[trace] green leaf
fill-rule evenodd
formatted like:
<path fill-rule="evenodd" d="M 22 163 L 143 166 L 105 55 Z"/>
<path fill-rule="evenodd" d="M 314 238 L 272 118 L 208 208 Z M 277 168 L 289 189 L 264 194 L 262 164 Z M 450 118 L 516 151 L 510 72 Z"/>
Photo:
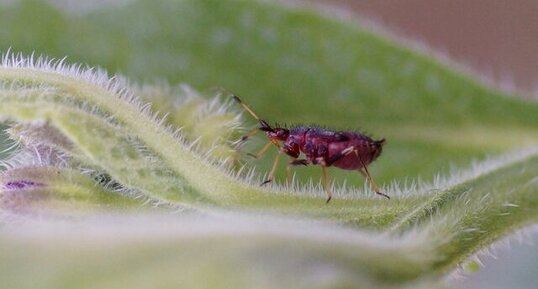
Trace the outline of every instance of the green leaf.
<path fill-rule="evenodd" d="M 0 251 L 0 275 L 5 285 L 11 288 L 27 288 L 39 284 L 39 288 L 71 288 L 76 285 L 85 288 L 141 288 L 154 287 L 175 288 L 177 284 L 191 288 L 330 288 L 442 288 L 436 281 L 428 278 L 412 279 L 434 259 L 425 245 L 415 238 L 402 242 L 367 235 L 324 224 L 318 224 L 307 221 L 284 221 L 278 218 L 268 217 L 253 218 L 228 214 L 219 219 L 188 216 L 151 216 L 140 214 L 136 217 L 122 215 L 104 216 L 80 220 L 77 224 L 54 221 L 40 222 L 32 221 L 17 227 L 8 226 L 9 236 L 0 235 L 0 243 L 12 249 Z M 33 271 L 31 278 L 21 278 L 22 273 Z M 89 237 L 91 245 L 87 243 Z"/>
<path fill-rule="evenodd" d="M 380 261 L 379 268 L 373 264 L 365 270 L 382 280 L 407 281 L 451 271 L 468 257 L 512 230 L 536 220 L 538 216 L 538 184 L 536 176 L 538 169 L 538 149 L 532 149 L 480 164 L 474 168 L 404 195 L 395 188 L 387 193 L 394 197 L 390 201 L 377 197 L 340 198 L 327 205 L 319 197 L 323 192 L 305 188 L 296 191 L 283 187 L 261 188 L 244 176 L 232 174 L 227 167 L 203 158 L 186 143 L 179 139 L 146 109 L 121 83 L 104 81 L 105 76 L 82 71 L 75 71 L 64 66 L 51 67 L 38 65 L 29 70 L 30 63 L 14 58 L 0 67 L 0 79 L 3 89 L 0 93 L 0 115 L 13 121 L 32 124 L 41 119 L 47 122 L 48 137 L 42 137 L 47 145 L 61 150 L 80 164 L 110 175 L 124 186 L 141 192 L 151 198 L 174 205 L 192 208 L 203 214 L 219 215 L 217 208 L 255 210 L 264 214 L 273 212 L 314 217 L 362 227 L 369 227 L 382 231 L 387 225 L 392 237 L 384 237 L 398 245 L 416 242 L 416 251 L 402 249 L 397 254 L 427 256 L 431 257 L 411 264 Z M 56 174 L 35 175 L 30 173 L 25 179 L 31 184 L 44 184 Z M 9 189 L 16 180 L 11 180 L 8 169 L 2 185 Z M 25 138 L 24 130 L 19 130 L 21 138 L 30 140 L 39 134 L 34 132 Z M 369 240 L 378 240 L 378 236 L 372 233 Z M 60 145 L 49 145 L 56 140 Z M 304 190 L 310 190 L 310 195 L 305 195 Z M 58 130 L 50 132 L 50 126 Z M 60 198 L 64 192 L 58 190 Z M 322 229 L 319 234 L 326 234 Z"/>
<path fill-rule="evenodd" d="M 0 93 L 0 115 L 13 121 L 28 122 L 45 119 L 65 135 L 74 148 L 63 151 L 85 165 L 99 168 L 127 187 L 141 191 L 149 197 L 177 203 L 187 207 L 197 207 L 211 205 L 233 208 L 264 208 L 296 215 L 303 214 L 336 220 L 343 223 L 366 226 L 386 224 L 424 197 L 414 196 L 388 202 L 384 198 L 359 196 L 355 198 L 334 200 L 330 206 L 325 206 L 325 193 L 318 188 L 300 187 L 296 189 L 275 186 L 271 188 L 260 187 L 258 178 L 237 177 L 228 167 L 201 156 L 197 150 L 191 149 L 192 145 L 175 136 L 171 130 L 161 125 L 162 121 L 156 120 L 152 112 L 145 112 L 145 107 L 119 83 L 109 82 L 104 75 L 80 72 L 75 73 L 67 67 L 36 67 L 32 69 L 7 65 L 0 69 L 0 80 L 5 88 Z M 354 193 L 344 191 L 337 194 L 349 195 Z M 22 88 L 16 83 L 25 83 Z"/>
<path fill-rule="evenodd" d="M 508 234 L 523 226 L 535 223 L 538 219 L 538 150 L 534 149 L 530 153 L 514 159 L 501 161 L 502 165 L 489 172 L 485 171 L 476 175 L 471 179 L 457 183 L 442 191 L 435 193 L 432 199 L 410 211 L 410 213 L 393 224 L 390 230 L 396 235 L 406 233 L 411 230 L 416 230 L 427 234 L 439 242 L 438 253 L 440 258 L 432 268 L 433 271 L 449 271 L 472 255 Z"/>

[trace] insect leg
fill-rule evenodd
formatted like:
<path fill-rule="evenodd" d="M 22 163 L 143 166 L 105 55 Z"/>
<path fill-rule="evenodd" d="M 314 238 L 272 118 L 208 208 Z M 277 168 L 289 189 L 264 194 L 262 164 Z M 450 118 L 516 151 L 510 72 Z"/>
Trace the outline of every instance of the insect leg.
<path fill-rule="evenodd" d="M 309 161 L 305 159 L 290 158 L 292 159 L 289 161 L 286 170 L 287 168 L 287 182 L 289 187 L 291 184 L 291 170 L 293 166 L 303 165 L 306 166 L 309 164 Z"/>
<path fill-rule="evenodd" d="M 353 152 L 356 149 L 352 146 L 350 146 L 343 150 L 326 161 L 326 165 L 329 166 L 330 166 L 335 162 L 339 160 Z"/>
<path fill-rule="evenodd" d="M 292 159 L 289 164 L 293 166 L 302 165 L 307 166 L 309 164 L 308 160 L 304 159 Z"/>
<path fill-rule="evenodd" d="M 253 136 L 261 130 L 258 128 L 256 128 L 252 130 L 240 138 L 237 142 L 240 143 L 244 142 L 249 138 Z"/>
<path fill-rule="evenodd" d="M 331 180 L 329 175 L 328 175 L 326 166 L 321 166 L 322 170 L 323 180 L 324 185 L 327 196 L 328 197 L 326 203 L 330 203 L 329 202 L 332 198 L 332 193 L 330 188 L 331 186 Z"/>
<path fill-rule="evenodd" d="M 381 192 L 379 188 L 377 186 L 370 174 L 366 166 L 362 160 L 360 156 L 356 150 L 355 153 L 359 159 L 360 163 L 361 161 L 362 166 L 359 170 L 360 173 L 364 175 L 367 179 L 372 189 L 377 194 L 385 197 L 390 200 L 390 196 Z"/>
<path fill-rule="evenodd" d="M 270 148 L 273 143 L 272 142 L 268 142 L 260 151 L 255 154 L 250 153 L 246 154 L 256 159 L 258 159 Z"/>
<path fill-rule="evenodd" d="M 272 181 L 278 164 L 281 154 L 282 156 L 283 151 L 281 150 L 279 150 L 279 152 L 275 158 L 275 159 L 272 166 L 271 170 L 268 177 L 261 185 L 264 185 Z"/>

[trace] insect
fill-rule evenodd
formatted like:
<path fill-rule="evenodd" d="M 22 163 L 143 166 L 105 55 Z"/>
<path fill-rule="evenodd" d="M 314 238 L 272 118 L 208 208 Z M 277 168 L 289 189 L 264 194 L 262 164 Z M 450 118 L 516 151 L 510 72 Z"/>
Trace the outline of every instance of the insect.
<path fill-rule="evenodd" d="M 381 154 L 386 139 L 374 140 L 367 136 L 357 132 L 349 131 L 333 131 L 325 128 L 300 126 L 292 128 L 272 127 L 264 120 L 259 118 L 257 114 L 237 96 L 233 94 L 233 99 L 237 102 L 251 115 L 259 122 L 260 126 L 242 137 L 240 141 L 245 141 L 260 131 L 264 132 L 270 141 L 257 153 L 252 157 L 259 158 L 273 145 L 277 147 L 279 152 L 273 163 L 267 179 L 261 185 L 267 184 L 272 181 L 281 155 L 286 154 L 291 158 L 287 167 L 287 178 L 289 183 L 291 175 L 291 167 L 299 165 L 319 165 L 322 170 L 323 182 L 327 197 L 327 203 L 331 200 L 332 196 L 330 175 L 328 175 L 327 168 L 332 166 L 346 170 L 356 170 L 365 177 L 375 193 L 390 199 L 388 195 L 381 192 L 375 183 L 368 170 L 367 166 Z M 301 152 L 305 155 L 305 159 L 299 159 Z"/>

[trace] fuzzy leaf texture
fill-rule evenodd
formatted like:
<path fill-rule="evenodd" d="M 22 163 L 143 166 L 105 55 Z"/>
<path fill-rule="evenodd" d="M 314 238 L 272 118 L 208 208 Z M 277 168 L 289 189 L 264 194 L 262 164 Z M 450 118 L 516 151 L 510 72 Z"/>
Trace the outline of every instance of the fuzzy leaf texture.
<path fill-rule="evenodd" d="M 535 220 L 538 210 L 537 191 L 538 149 L 530 149 L 480 165 L 469 172 L 405 194 L 394 188 L 388 193 L 394 196 L 391 201 L 340 190 L 339 199 L 329 205 L 324 205 L 322 191 L 311 188 L 277 186 L 261 188 L 257 179 L 248 174 L 234 173 L 226 163 L 207 155 L 202 156 L 203 146 L 195 148 L 197 142 L 184 139 L 181 134 L 164 125 L 164 121 L 142 104 L 122 81 L 111 80 L 102 72 L 86 71 L 41 59 L 35 60 L 9 55 L 4 58 L 0 74 L 2 85 L 0 113 L 4 119 L 20 123 L 8 131 L 12 137 L 21 140 L 22 146 L 36 150 L 34 156 L 18 155 L 5 163 L 8 168 L 2 175 L 2 197 L 4 210 L 19 213 L 31 210 L 32 206 L 46 206 L 56 213 L 67 205 L 58 205 L 59 200 L 69 201 L 67 207 L 77 211 L 77 202 L 86 209 L 97 201 L 106 206 L 130 206 L 128 201 L 116 201 L 120 197 L 144 197 L 158 204 L 166 204 L 187 214 L 214 216 L 222 209 L 247 210 L 255 209 L 261 212 L 280 212 L 302 218 L 308 216 L 334 223 L 350 224 L 354 227 L 366 226 L 378 229 L 379 233 L 359 233 L 367 244 L 351 242 L 345 246 L 339 244 L 337 238 L 340 229 L 336 229 L 327 242 L 326 231 L 322 230 L 310 237 L 300 230 L 280 232 L 260 243 L 254 241 L 268 232 L 247 230 L 247 238 L 255 250 L 281 252 L 282 246 L 296 238 L 304 238 L 303 245 L 313 251 L 326 252 L 321 255 L 348 265 L 341 270 L 363 272 L 365 284 L 388 286 L 394 282 L 422 282 L 426 278 L 451 271 L 469 256 L 509 231 Z M 218 252 L 234 252 L 241 248 L 232 237 L 231 243 Z M 115 185 L 95 180 L 95 175 L 109 175 Z M 98 197 L 115 187 L 118 196 Z M 228 238 L 219 235 L 208 239 L 221 244 Z M 314 255 L 293 256 L 302 261 Z M 346 251 L 356 251 L 358 256 L 349 256 Z M 340 253 L 331 253 L 336 246 Z M 401 260 L 394 262 L 397 255 L 401 255 Z M 210 241 L 198 240 L 196 245 Z M 254 262 L 246 257 L 247 264 Z M 223 229 L 225 234 L 235 235 Z"/>
<path fill-rule="evenodd" d="M 239 127 L 252 124 L 227 102 L 226 93 L 209 100 L 187 86 L 173 87 L 166 85 L 132 87 L 121 77 L 111 78 L 102 72 L 42 59 L 5 54 L 0 71 L 0 116 L 11 125 L 7 135 L 19 143 L 19 152 L 2 162 L 1 185 L 2 245 L 11 250 L 0 250 L 1 279 L 11 288 L 129 287 L 138 288 L 161 286 L 251 288 L 443 288 L 442 279 L 470 257 L 512 231 L 536 221 L 538 192 L 537 105 L 509 98 L 431 60 L 347 22 L 335 21 L 314 11 L 253 1 L 152 1 L 137 1 L 64 17 L 64 13 L 30 0 L 3 9 L 0 21 L 15 23 L 30 11 L 41 11 L 37 21 L 17 24 L 28 36 L 39 31 L 30 26 L 46 18 L 71 24 L 49 27 L 56 30 L 46 42 L 25 45 L 61 57 L 67 53 L 85 62 L 98 63 L 114 71 L 119 69 L 135 79 L 164 77 L 173 82 L 181 80 L 203 87 L 222 85 L 245 96 L 256 111 L 280 121 L 315 121 L 338 126 L 357 121 L 389 139 L 389 146 L 373 169 L 383 182 L 397 180 L 383 189 L 393 198 L 389 201 L 373 196 L 368 189 L 357 189 L 362 180 L 337 173 L 352 185 L 335 187 L 336 198 L 327 206 L 320 185 L 304 185 L 304 177 L 313 171 L 299 171 L 295 185 L 260 187 L 261 176 L 249 165 L 241 170 L 242 157 L 232 142 L 243 133 Z M 136 38 L 135 18 L 158 17 L 161 29 L 149 38 Z M 447 160 L 466 167 L 470 159 L 504 151 L 503 155 L 446 175 Z M 403 182 L 404 176 L 424 176 L 428 182 Z M 254 164 L 258 171 L 266 171 L 269 159 Z M 133 39 L 150 39 L 152 45 L 129 42 Z M 14 37 L 9 40 L 14 49 L 24 49 Z M 19 272 L 41 272 L 28 279 Z M 153 47 L 170 47 L 166 54 Z M 336 100 L 327 103 L 328 95 L 336 95 Z M 124 47 L 114 53 L 106 47 Z M 115 261 L 103 263 L 104 255 Z M 437 172 L 447 176 L 432 178 Z"/>

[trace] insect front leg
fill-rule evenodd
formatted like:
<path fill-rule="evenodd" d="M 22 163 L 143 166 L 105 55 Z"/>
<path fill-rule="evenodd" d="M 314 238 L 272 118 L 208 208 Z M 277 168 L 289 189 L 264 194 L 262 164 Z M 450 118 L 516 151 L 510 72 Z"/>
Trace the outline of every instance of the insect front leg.
<path fill-rule="evenodd" d="M 280 158 L 283 153 L 283 152 L 280 148 L 279 152 L 275 158 L 270 172 L 267 179 L 263 182 L 262 183 L 261 185 L 264 185 L 272 181 L 274 177 L 278 163 Z"/>
<path fill-rule="evenodd" d="M 256 133 L 260 132 L 260 130 L 259 128 L 255 128 L 246 134 L 241 137 L 237 142 L 239 143 L 243 143 L 244 142 L 248 139 L 255 135 Z"/>
<path fill-rule="evenodd" d="M 261 158 L 266 151 L 273 145 L 273 142 L 269 142 L 261 149 L 255 154 L 250 153 L 246 154 L 248 155 L 256 159 L 257 159 Z"/>

